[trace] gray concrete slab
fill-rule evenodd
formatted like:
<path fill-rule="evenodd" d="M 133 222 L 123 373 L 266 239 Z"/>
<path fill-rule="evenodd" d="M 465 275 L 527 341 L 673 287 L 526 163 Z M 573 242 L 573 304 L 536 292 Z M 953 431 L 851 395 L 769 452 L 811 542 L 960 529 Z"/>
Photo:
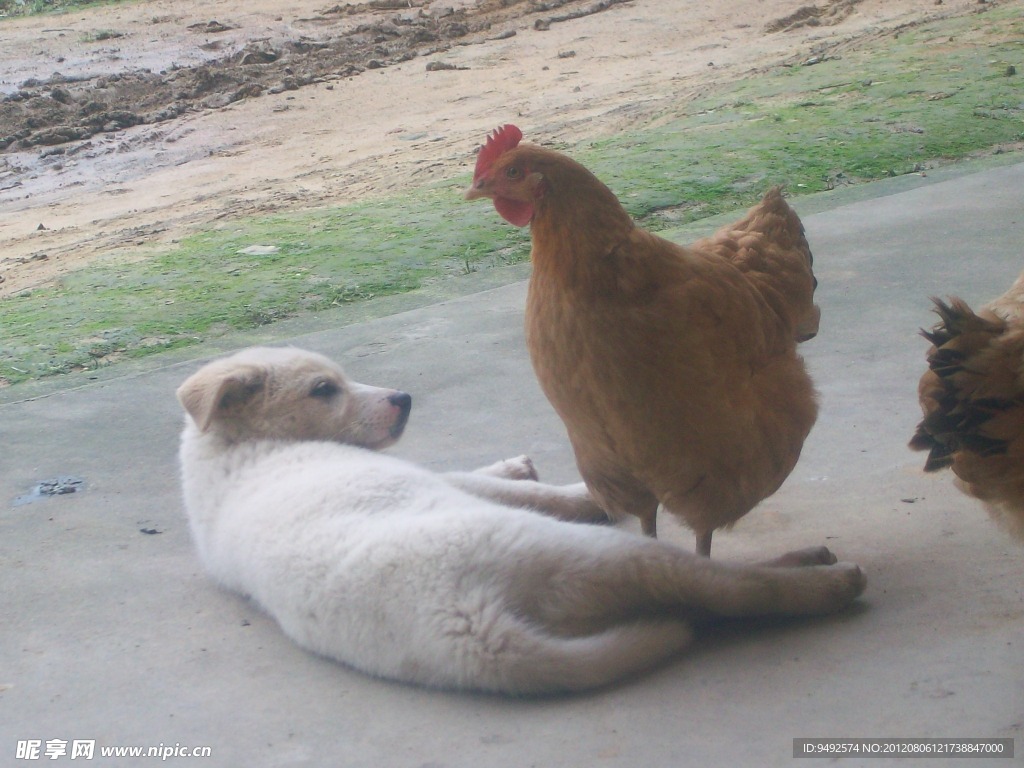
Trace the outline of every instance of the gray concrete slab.
<path fill-rule="evenodd" d="M 1024 265 L 1024 163 L 912 188 L 877 185 L 875 197 L 833 206 L 798 199 L 816 257 L 822 333 L 803 348 L 821 392 L 822 412 L 796 471 L 780 492 L 715 541 L 716 558 L 753 559 L 820 542 L 867 569 L 870 587 L 857 609 L 828 620 L 730 626 L 710 631 L 679 661 L 626 685 L 585 696 L 530 701 L 436 692 L 375 680 L 301 651 L 248 602 L 219 590 L 205 578 L 193 553 L 178 494 L 175 454 L 181 417 L 173 390 L 199 362 L 117 369 L 75 390 L 53 386 L 7 391 L 0 417 L 0 765 L 17 765 L 18 741 L 96 740 L 96 765 L 145 765 L 147 760 L 100 758 L 100 746 L 210 746 L 212 758 L 169 762 L 224 766 L 750 766 L 790 766 L 795 737 L 1015 737 L 1019 763 L 1024 755 L 1024 551 L 991 526 L 979 505 L 955 491 L 948 476 L 923 476 L 920 457 L 904 448 L 918 418 L 915 390 L 926 346 L 916 330 L 932 322 L 927 296 L 955 292 L 977 303 L 1004 291 Z M 335 356 L 361 381 L 405 388 L 416 398 L 407 438 L 393 452 L 438 469 L 467 468 L 526 451 L 547 480 L 571 481 L 577 478 L 563 429 L 538 390 L 527 359 L 520 328 L 525 285 L 519 282 L 347 326 L 298 335 L 289 341 Z M 14 506 L 39 480 L 65 475 L 81 477 L 86 485 L 76 493 Z M 691 546 L 691 534 L 663 518 L 662 536 Z M 1012 764 L 947 758 L 913 765 Z M 895 764 L 891 759 L 849 759 L 842 766 Z"/>

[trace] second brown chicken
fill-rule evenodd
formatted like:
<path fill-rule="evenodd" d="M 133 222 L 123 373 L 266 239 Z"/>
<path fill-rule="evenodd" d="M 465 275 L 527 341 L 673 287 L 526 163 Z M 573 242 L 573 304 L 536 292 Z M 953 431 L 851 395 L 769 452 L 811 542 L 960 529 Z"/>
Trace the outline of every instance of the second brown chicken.
<path fill-rule="evenodd" d="M 610 189 L 579 163 L 560 153 L 521 142 L 521 131 L 511 124 L 495 131 L 481 149 L 468 199 L 489 197 L 502 217 L 518 226 L 531 225 L 533 267 L 526 309 L 527 343 L 540 384 L 568 431 L 582 477 L 611 518 L 634 514 L 648 535 L 655 535 L 659 504 L 695 530 L 698 552 L 709 556 L 713 531 L 729 526 L 778 489 L 794 467 L 818 412 L 812 382 L 795 346 L 817 333 L 819 311 L 813 300 L 812 256 L 800 220 L 775 188 L 740 221 L 686 248 L 638 228 Z"/>
<path fill-rule="evenodd" d="M 933 344 L 927 355 L 928 367 L 919 381 L 919 396 L 923 416 L 909 447 L 929 451 L 924 471 L 935 471 L 950 467 L 958 479 L 956 484 L 964 493 L 982 500 L 992 518 L 1024 543 L 1024 272 L 1004 294 L 976 312 L 961 299 L 933 300 L 941 322 L 923 335 Z"/>

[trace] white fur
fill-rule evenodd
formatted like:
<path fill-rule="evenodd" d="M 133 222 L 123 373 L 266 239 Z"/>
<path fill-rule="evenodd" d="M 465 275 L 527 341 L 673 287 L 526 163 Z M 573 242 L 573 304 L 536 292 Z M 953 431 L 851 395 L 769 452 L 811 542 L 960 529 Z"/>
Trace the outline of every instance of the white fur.
<path fill-rule="evenodd" d="M 386 444 L 389 423 L 395 440 L 405 421 L 392 391 L 355 386 L 326 358 L 299 350 L 254 349 L 203 368 L 182 385 L 178 395 L 189 412 L 180 451 L 186 507 L 199 555 L 212 576 L 227 588 L 252 597 L 302 646 L 375 675 L 432 686 L 523 693 L 577 690 L 608 684 L 663 662 L 687 645 L 691 634 L 687 619 L 695 615 L 804 614 L 838 610 L 860 593 L 865 583 L 857 566 L 821 564 L 835 561 L 822 549 L 801 557 L 810 567 L 741 567 L 699 558 L 673 546 L 606 527 L 566 522 L 570 519 L 596 520 L 602 516 L 581 485 L 558 488 L 516 478 L 533 470 L 520 460 L 473 473 L 441 475 L 346 441 Z M 332 408 L 340 422 L 319 413 L 299 428 L 315 435 L 294 434 L 295 409 L 321 409 L 323 397 L 310 397 L 310 385 L 319 375 L 340 383 L 341 390 Z M 343 425 L 356 413 L 363 422 L 355 432 Z M 544 514 L 516 504 L 537 506 Z"/>

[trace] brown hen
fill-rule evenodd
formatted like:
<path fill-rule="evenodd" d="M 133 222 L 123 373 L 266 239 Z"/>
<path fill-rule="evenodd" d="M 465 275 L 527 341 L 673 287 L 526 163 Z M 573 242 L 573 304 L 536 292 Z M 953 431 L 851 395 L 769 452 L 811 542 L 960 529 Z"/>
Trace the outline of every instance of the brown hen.
<path fill-rule="evenodd" d="M 613 519 L 628 514 L 638 517 L 646 534 L 655 535 L 659 503 L 696 531 L 698 552 L 709 555 L 713 530 L 731 525 L 779 487 L 794 467 L 816 416 L 815 393 L 795 344 L 817 333 L 819 312 L 813 301 L 812 257 L 800 221 L 776 188 L 741 221 L 686 248 L 639 229 L 610 190 L 583 166 L 559 153 L 520 142 L 521 132 L 512 125 L 494 131 L 480 152 L 469 198 L 490 197 L 501 215 L 516 226 L 531 225 L 533 269 L 526 308 L 527 343 L 541 387 L 566 426 L 582 477 L 595 497 Z"/>
<path fill-rule="evenodd" d="M 952 297 L 948 303 L 933 298 L 940 321 L 932 330 L 921 332 L 933 344 L 927 355 L 928 368 L 919 381 L 919 397 L 924 416 L 909 444 L 912 449 L 930 451 L 924 469 L 930 472 L 950 467 L 957 477 L 957 485 L 966 493 L 983 501 L 994 520 L 1024 540 L 1024 273 L 1007 292 L 976 313 L 964 301 Z"/>

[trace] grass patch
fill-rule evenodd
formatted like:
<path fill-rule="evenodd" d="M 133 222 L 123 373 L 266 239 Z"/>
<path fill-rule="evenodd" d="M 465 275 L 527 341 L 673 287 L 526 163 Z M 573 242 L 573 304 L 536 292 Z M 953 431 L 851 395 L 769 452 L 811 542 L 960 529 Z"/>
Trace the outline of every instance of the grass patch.
<path fill-rule="evenodd" d="M 638 135 L 614 137 L 576 153 L 579 159 L 597 172 L 598 167 L 632 213 L 651 229 L 678 224 L 751 204 L 756 195 L 772 184 L 785 184 L 792 195 L 913 172 L 997 146 L 1024 141 L 1024 80 L 1009 69 L 1020 70 L 1024 55 L 1024 24 L 1017 9 L 1006 9 L 925 26 L 885 43 L 885 47 L 850 52 L 814 65 L 786 68 L 737 84 L 726 92 L 686 104 L 686 117 L 664 116 L 665 127 Z"/>
<path fill-rule="evenodd" d="M 783 183 L 795 194 L 910 172 L 1024 138 L 1024 81 L 1007 68 L 1024 69 L 1024 21 L 1013 6 L 922 27 L 869 50 L 845 52 L 842 57 L 752 78 L 714 96 L 687 103 L 656 121 L 658 126 L 569 149 L 613 188 L 631 213 L 651 229 L 664 229 L 750 204 L 770 184 Z M 434 280 L 528 259 L 528 233 L 503 223 L 489 205 L 464 203 L 459 195 L 469 178 L 461 178 L 392 198 L 315 211 L 250 219 L 186 239 L 174 248 L 134 263 L 87 268 L 63 278 L 57 285 L 0 301 L 0 379 L 10 383 L 99 366 L 294 316 L 414 289 Z"/>
<path fill-rule="evenodd" d="M 245 220 L 228 229 L 194 235 L 180 242 L 177 247 L 139 262 L 88 268 L 67 275 L 55 285 L 0 301 L 0 375 L 12 382 L 94 368 L 122 359 L 192 344 L 233 331 L 260 327 L 288 317 L 321 311 L 381 296 L 407 292 L 432 281 L 478 269 L 524 261 L 529 253 L 527 233 L 502 225 L 483 206 L 463 208 L 464 218 L 452 216 L 452 191 L 449 186 L 419 190 L 404 197 L 357 204 L 339 208 Z"/>

